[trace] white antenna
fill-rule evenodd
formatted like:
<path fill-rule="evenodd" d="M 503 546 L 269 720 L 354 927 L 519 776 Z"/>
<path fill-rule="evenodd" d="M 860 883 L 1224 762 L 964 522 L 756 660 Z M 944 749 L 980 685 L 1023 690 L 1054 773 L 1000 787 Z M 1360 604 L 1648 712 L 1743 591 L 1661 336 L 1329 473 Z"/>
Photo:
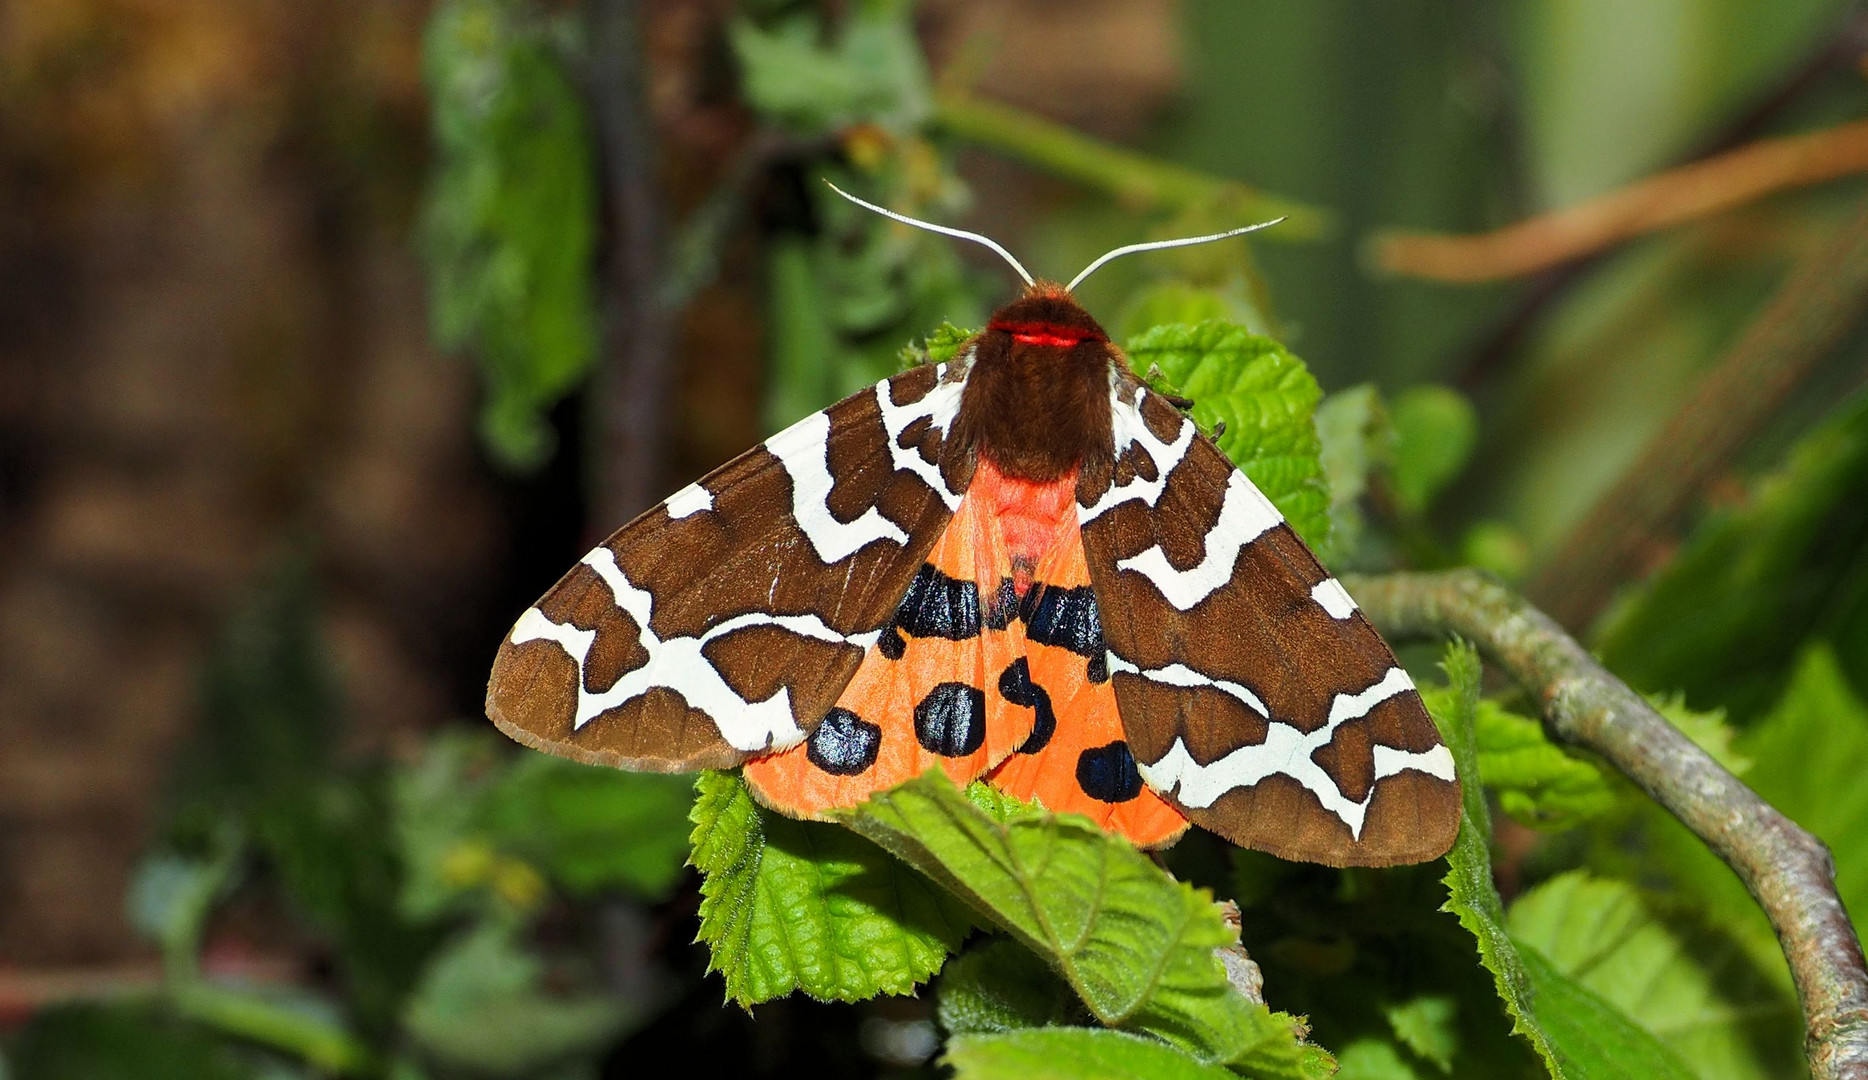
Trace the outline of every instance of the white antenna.
<path fill-rule="evenodd" d="M 1027 285 L 1033 285 L 1035 281 L 1018 260 L 997 242 L 983 235 L 919 220 L 884 208 L 847 193 L 826 179 L 825 183 L 836 193 L 855 204 L 902 223 L 926 230 L 979 243 L 998 253 L 1014 268 Z"/>
<path fill-rule="evenodd" d="M 1073 278 L 1066 287 L 1066 291 L 1073 291 L 1078 285 L 1095 271 L 1115 258 L 1134 253 L 1202 244 L 1245 234 L 1283 222 L 1286 217 L 1280 217 L 1272 220 L 1219 233 L 1204 236 L 1138 243 L 1119 247 L 1104 254 L 1090 264 Z"/>

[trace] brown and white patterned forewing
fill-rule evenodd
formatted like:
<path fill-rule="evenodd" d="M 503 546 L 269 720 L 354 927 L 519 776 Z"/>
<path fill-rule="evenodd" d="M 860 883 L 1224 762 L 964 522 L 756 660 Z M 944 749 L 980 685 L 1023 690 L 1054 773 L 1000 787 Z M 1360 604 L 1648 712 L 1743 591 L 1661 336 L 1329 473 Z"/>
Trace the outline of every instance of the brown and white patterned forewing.
<path fill-rule="evenodd" d="M 938 365 L 912 369 L 805 418 L 634 520 L 593 550 L 517 622 L 498 654 L 488 687 L 487 715 L 517 741 L 577 760 L 640 769 L 683 770 L 730 765 L 801 741 L 831 707 L 893 611 L 964 493 L 970 467 L 946 446 L 964 383 L 964 370 Z"/>
<path fill-rule="evenodd" d="M 1379 636 L 1265 497 L 1195 426 L 1162 398 L 1127 380 L 1113 391 L 1116 461 L 1113 473 L 1085 483 L 1078 491 L 1085 549 L 1102 616 L 1111 674 L 1125 731 L 1143 778 L 1196 823 L 1239 844 L 1285 857 L 1343 865 L 1382 865 L 1431 859 L 1449 849 L 1458 827 L 1460 802 L 1451 759 L 1408 676 Z"/>

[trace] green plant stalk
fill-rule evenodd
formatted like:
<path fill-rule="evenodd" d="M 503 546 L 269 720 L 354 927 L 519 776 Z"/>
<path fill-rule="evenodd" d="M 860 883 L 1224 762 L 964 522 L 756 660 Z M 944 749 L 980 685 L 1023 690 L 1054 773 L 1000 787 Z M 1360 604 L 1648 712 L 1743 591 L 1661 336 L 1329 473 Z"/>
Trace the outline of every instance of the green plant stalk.
<path fill-rule="evenodd" d="M 177 1014 L 216 1030 L 288 1055 L 327 1073 L 343 1076 L 375 1074 L 380 1064 L 374 1051 L 346 1030 L 323 1020 L 249 994 L 196 979 L 169 985 L 164 996 Z"/>
<path fill-rule="evenodd" d="M 1257 191 L 1243 184 L 1110 145 L 1020 109 L 964 94 L 949 93 L 937 97 L 935 123 L 955 137 L 1008 155 L 1057 176 L 1105 191 L 1126 202 L 1172 210 L 1196 208 L 1237 200 L 1237 212 L 1249 220 L 1287 219 L 1277 228 L 1264 231 L 1263 236 L 1271 240 L 1308 241 L 1326 238 L 1335 229 L 1335 218 L 1326 209 Z"/>
<path fill-rule="evenodd" d="M 1607 759 L 1696 834 L 1735 871 L 1768 916 L 1786 956 L 1804 1014 L 1807 1052 L 1814 1080 L 1868 1080 L 1868 971 L 1861 945 L 1835 887 L 1833 862 L 1824 844 L 1769 805 L 1670 724 L 1639 695 L 1605 669 L 1553 619 L 1487 575 L 1466 569 L 1344 578 L 1344 583 L 1382 632 L 1394 637 L 1430 637 L 1453 633 L 1467 637 L 1539 701 L 1551 737 L 1589 749 Z"/>

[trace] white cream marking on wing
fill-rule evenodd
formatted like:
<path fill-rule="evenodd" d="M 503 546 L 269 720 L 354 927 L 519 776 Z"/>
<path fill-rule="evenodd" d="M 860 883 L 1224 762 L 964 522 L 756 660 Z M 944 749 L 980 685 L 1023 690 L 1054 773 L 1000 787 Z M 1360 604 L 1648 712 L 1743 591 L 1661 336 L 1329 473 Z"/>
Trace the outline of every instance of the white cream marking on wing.
<path fill-rule="evenodd" d="M 1164 442 L 1154 436 L 1141 413 L 1140 404 L 1147 390 L 1136 386 L 1133 401 L 1123 400 L 1120 385 L 1111 387 L 1112 427 L 1115 454 L 1118 459 L 1132 446 L 1139 445 L 1155 465 L 1156 477 L 1150 480 L 1137 476 L 1125 484 L 1113 485 L 1090 507 L 1078 506 L 1080 524 L 1086 524 L 1115 506 L 1131 500 L 1139 500 L 1153 508 L 1166 488 L 1170 475 L 1186 456 L 1197 431 L 1193 422 L 1183 417 L 1173 442 Z"/>
<path fill-rule="evenodd" d="M 1203 539 L 1203 560 L 1184 571 L 1172 567 L 1159 543 L 1132 557 L 1118 561 L 1117 570 L 1131 570 L 1147 578 L 1170 604 L 1184 612 L 1231 582 L 1236 561 L 1244 547 L 1284 520 L 1278 510 L 1241 472 L 1234 470 L 1228 479 L 1218 519 Z"/>
<path fill-rule="evenodd" d="M 1336 694 L 1325 725 L 1307 734 L 1274 718 L 1262 743 L 1241 747 L 1206 765 L 1196 763 L 1180 737 L 1158 762 L 1137 765 L 1142 777 L 1158 792 L 1175 795 L 1183 805 L 1196 808 L 1209 807 L 1231 789 L 1251 786 L 1272 775 L 1285 775 L 1295 780 L 1317 797 L 1323 808 L 1343 821 L 1358 840 L 1376 785 L 1359 802 L 1346 797 L 1311 755 L 1330 743 L 1340 725 L 1367 715 L 1378 704 L 1413 688 L 1413 682 L 1399 666 L 1390 668 L 1379 682 L 1357 693 Z M 1374 750 L 1376 781 L 1411 768 L 1449 781 L 1453 779 L 1452 759 L 1444 745 L 1418 754 L 1378 745 Z"/>
<path fill-rule="evenodd" d="M 1332 577 L 1324 580 L 1311 589 L 1311 598 L 1318 604 L 1334 619 L 1341 620 L 1349 618 L 1357 609 L 1357 605 L 1336 578 Z"/>
<path fill-rule="evenodd" d="M 648 655 L 646 662 L 623 675 L 609 690 L 593 693 L 585 688 L 584 670 L 595 631 L 553 622 L 537 608 L 529 608 L 514 627 L 511 639 L 515 645 L 534 640 L 555 641 L 578 665 L 578 702 L 572 729 L 656 687 L 670 689 L 711 718 L 728 744 L 745 753 L 794 745 L 806 736 L 793 716 L 787 686 L 762 701 L 749 701 L 731 688 L 702 652 L 707 644 L 728 634 L 753 626 L 772 626 L 811 640 L 852 645 L 865 650 L 879 638 L 879 631 L 843 635 L 814 614 L 788 615 L 752 612 L 725 619 L 698 636 L 661 639 L 650 628 L 653 594 L 632 584 L 607 547 L 597 547 L 582 560 L 607 584 L 616 603 L 639 627 L 638 641 Z"/>
<path fill-rule="evenodd" d="M 792 480 L 792 516 L 824 564 L 831 565 L 844 560 L 868 544 L 882 539 L 906 547 L 908 533 L 873 505 L 854 521 L 842 523 L 831 512 L 826 502 L 835 484 L 828 463 L 829 415 L 819 411 L 766 440 L 765 448 L 777 457 Z M 898 438 L 911 424 L 925 417 L 945 436 L 957 415 L 965 381 L 944 382 L 947 365 L 936 365 L 936 386 L 917 402 L 898 406 L 892 401 L 890 381 L 884 379 L 872 388 L 879 409 L 892 468 L 912 473 L 929 486 L 951 510 L 957 507 L 961 496 L 948 489 L 937 465 L 924 459 L 917 448 L 898 446 Z"/>
<path fill-rule="evenodd" d="M 1210 677 L 1178 662 L 1156 669 L 1143 669 L 1112 652 L 1107 651 L 1108 670 L 1113 674 L 1122 673 L 1133 674 L 1157 683 L 1184 688 L 1211 687 L 1231 696 L 1260 715 L 1269 719 L 1269 710 L 1255 692 L 1240 683 Z"/>
<path fill-rule="evenodd" d="M 876 385 L 875 392 L 893 465 L 898 470 L 908 471 L 919 477 L 939 496 L 950 511 L 957 508 L 962 496 L 949 489 L 937 463 L 926 460 L 916 447 L 900 447 L 899 440 L 902 433 L 919 418 L 926 417 L 945 437 L 958 413 L 965 384 L 964 377 L 952 383 L 942 381 L 948 366 L 942 363 L 936 367 L 936 386 L 920 400 L 907 406 L 896 406 L 891 397 L 892 385 L 886 380 Z M 970 365 L 971 351 L 961 362 Z"/>
<path fill-rule="evenodd" d="M 679 520 L 703 511 L 710 511 L 714 504 L 711 492 L 697 484 L 689 484 L 667 499 L 664 505 L 671 520 Z"/>
<path fill-rule="evenodd" d="M 781 463 L 792 480 L 792 515 L 797 525 L 812 544 L 820 561 L 827 565 L 841 561 L 871 542 L 884 539 L 905 547 L 909 534 L 871 505 L 855 521 L 841 522 L 831 513 L 827 501 L 834 484 L 828 465 L 829 417 L 821 412 L 809 415 L 766 441 L 765 446 Z"/>

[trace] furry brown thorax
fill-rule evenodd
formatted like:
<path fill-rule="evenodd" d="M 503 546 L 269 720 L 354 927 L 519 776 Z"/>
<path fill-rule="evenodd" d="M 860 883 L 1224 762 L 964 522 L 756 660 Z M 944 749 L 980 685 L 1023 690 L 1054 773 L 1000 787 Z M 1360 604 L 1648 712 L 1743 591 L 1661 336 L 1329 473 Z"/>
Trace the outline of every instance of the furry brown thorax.
<path fill-rule="evenodd" d="M 1042 281 L 1029 287 L 1023 295 L 998 310 L 978 338 L 957 424 L 958 437 L 1009 477 L 1039 482 L 1059 480 L 1087 462 L 1109 457 L 1113 449 L 1109 395 L 1111 365 L 1123 362 L 1098 322 L 1059 285 Z"/>

